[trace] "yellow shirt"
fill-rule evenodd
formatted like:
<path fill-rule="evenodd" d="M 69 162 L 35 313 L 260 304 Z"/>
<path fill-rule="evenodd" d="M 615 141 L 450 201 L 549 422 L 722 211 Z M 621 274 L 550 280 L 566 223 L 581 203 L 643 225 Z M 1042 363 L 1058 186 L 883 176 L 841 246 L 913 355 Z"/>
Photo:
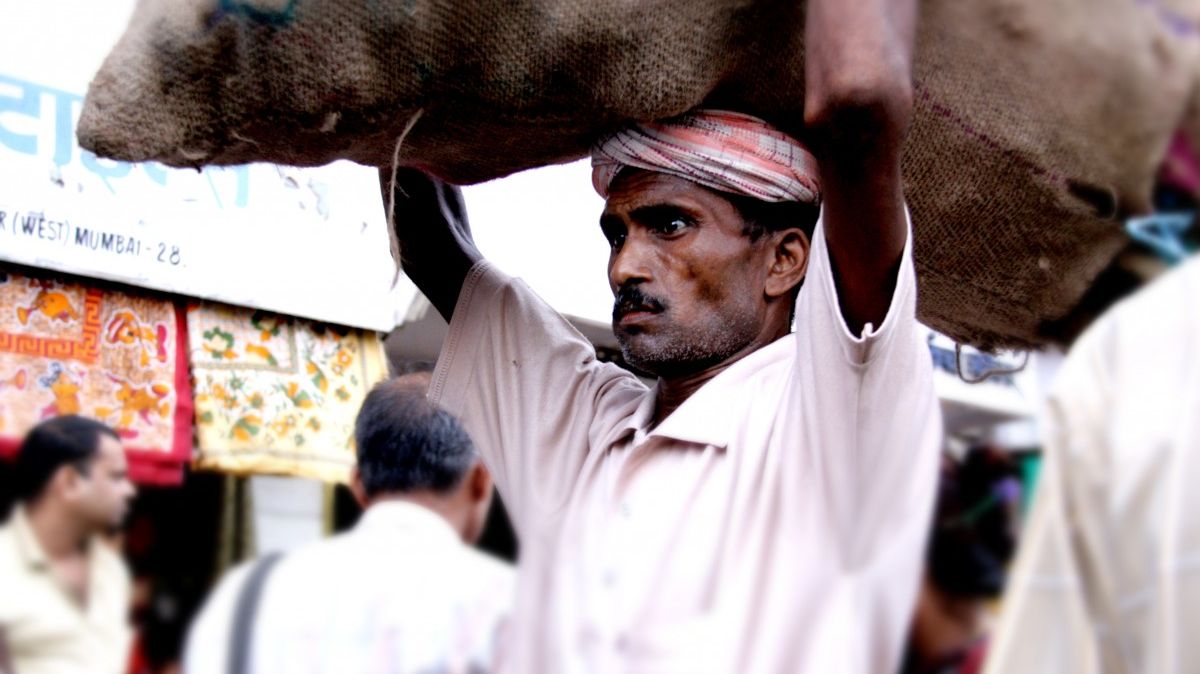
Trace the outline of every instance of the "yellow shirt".
<path fill-rule="evenodd" d="M 5 632 L 14 668 L 20 674 L 120 674 L 127 670 L 131 633 L 127 620 L 130 600 L 130 582 L 127 570 L 119 556 L 100 541 L 94 541 L 89 547 L 89 578 L 86 606 L 81 606 L 72 599 L 67 590 L 55 576 L 22 508 L 18 506 L 0 531 L 0 627 Z"/>

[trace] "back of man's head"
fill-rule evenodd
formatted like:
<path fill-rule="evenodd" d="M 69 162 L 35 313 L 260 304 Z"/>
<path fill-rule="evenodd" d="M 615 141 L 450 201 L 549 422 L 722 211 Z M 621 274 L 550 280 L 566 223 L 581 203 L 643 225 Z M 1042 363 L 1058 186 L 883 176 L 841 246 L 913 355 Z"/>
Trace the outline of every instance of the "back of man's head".
<path fill-rule="evenodd" d="M 374 387 L 366 397 L 356 421 L 356 436 L 359 479 L 368 501 L 382 496 L 418 493 L 448 494 L 461 484 L 476 462 L 476 454 L 470 438 L 455 417 L 426 400 L 427 374 L 418 373 L 384 381 Z"/>
<path fill-rule="evenodd" d="M 100 422 L 80 416 L 70 415 L 51 418 L 35 426 L 25 437 L 19 449 L 14 467 L 17 501 L 27 503 L 38 500 L 46 491 L 51 482 L 61 468 L 70 467 L 84 475 L 88 474 L 99 452 L 101 440 L 106 437 L 120 440 L 115 431 Z"/>

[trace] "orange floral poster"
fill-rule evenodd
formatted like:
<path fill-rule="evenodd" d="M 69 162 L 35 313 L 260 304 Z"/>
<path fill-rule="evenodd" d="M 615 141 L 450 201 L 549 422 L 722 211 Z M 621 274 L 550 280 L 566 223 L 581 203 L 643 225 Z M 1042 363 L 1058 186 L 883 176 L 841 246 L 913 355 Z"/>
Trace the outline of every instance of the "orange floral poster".
<path fill-rule="evenodd" d="M 315 478 L 333 482 L 345 482 L 354 463 L 354 420 L 368 389 L 388 373 L 379 333 L 284 317 L 265 312 L 206 303 L 189 308 L 188 317 L 196 408 L 197 452 L 195 467 L 242 474 L 268 473 Z"/>
<path fill-rule="evenodd" d="M 132 478 L 145 484 L 179 484 L 192 447 L 192 407 L 186 360 L 186 333 L 183 310 L 172 301 L 156 295 L 124 292 L 104 286 L 85 285 L 0 265 L 0 451 L 15 452 L 24 433 L 39 421 L 55 415 L 78 414 L 97 419 L 116 429 L 128 451 Z"/>

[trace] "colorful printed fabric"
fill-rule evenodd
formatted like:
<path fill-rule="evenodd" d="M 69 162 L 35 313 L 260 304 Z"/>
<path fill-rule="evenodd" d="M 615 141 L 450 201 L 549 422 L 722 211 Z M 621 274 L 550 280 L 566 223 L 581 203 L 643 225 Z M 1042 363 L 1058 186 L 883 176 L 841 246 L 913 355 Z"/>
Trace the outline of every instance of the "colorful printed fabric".
<path fill-rule="evenodd" d="M 195 392 L 198 452 L 195 467 L 242 474 L 271 473 L 345 482 L 354 463 L 354 420 L 368 389 L 388 373 L 382 343 L 378 334 L 274 315 L 265 312 L 211 304 L 189 307 L 188 321 Z"/>
<path fill-rule="evenodd" d="M 622 168 L 631 167 L 674 175 L 713 189 L 747 196 L 766 202 L 794 201 L 816 203 L 821 198 L 816 158 L 797 141 L 758 118 L 746 114 L 713 110 L 697 110 L 669 120 L 631 125 L 600 140 L 592 149 L 593 185 L 600 196 L 607 198 L 610 184 Z"/>
<path fill-rule="evenodd" d="M 128 451 L 131 475 L 135 481 L 154 484 L 178 484 L 191 451 L 192 407 L 186 360 L 186 333 L 183 310 L 168 299 L 55 279 L 33 277 L 0 264 L 0 452 L 15 452 L 24 433 L 39 421 L 57 415 L 78 414 L 98 419 L 117 430 Z"/>

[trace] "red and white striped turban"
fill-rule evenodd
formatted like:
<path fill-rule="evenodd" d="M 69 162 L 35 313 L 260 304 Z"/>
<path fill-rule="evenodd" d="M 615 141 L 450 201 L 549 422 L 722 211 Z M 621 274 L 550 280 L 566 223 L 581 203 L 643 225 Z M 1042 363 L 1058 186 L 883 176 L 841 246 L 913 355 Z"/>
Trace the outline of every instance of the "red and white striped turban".
<path fill-rule="evenodd" d="M 758 118 L 740 113 L 712 110 L 697 110 L 672 119 L 633 125 L 602 138 L 592 149 L 593 185 L 600 196 L 607 198 L 610 184 L 622 168 L 631 167 L 674 175 L 713 189 L 747 196 L 766 202 L 794 201 L 816 203 L 821 199 L 816 158 L 797 141 Z"/>

